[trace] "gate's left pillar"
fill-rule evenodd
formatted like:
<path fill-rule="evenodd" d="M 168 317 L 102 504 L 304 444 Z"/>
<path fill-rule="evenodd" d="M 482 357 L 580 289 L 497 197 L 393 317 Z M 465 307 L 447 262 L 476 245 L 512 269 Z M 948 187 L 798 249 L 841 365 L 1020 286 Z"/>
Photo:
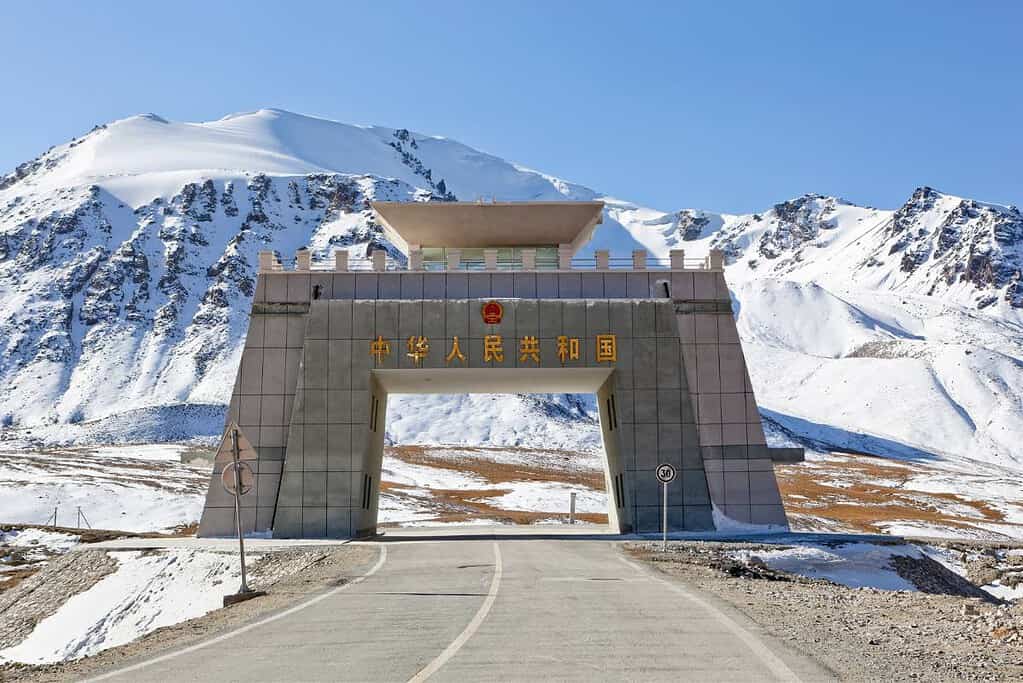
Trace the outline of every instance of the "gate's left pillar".
<path fill-rule="evenodd" d="M 272 528 L 284 458 L 287 434 L 297 383 L 297 372 L 305 335 L 307 304 L 289 303 L 285 275 L 261 275 L 256 300 L 252 306 L 249 325 L 227 415 L 227 424 L 213 470 L 198 533 L 199 537 L 234 536 L 234 500 L 223 491 L 220 479 L 223 467 L 231 459 L 223 443 L 229 443 L 231 425 L 237 425 L 244 442 L 250 445 L 255 457 L 250 463 L 256 475 L 254 489 L 241 498 L 243 529 L 247 532 L 265 532 Z M 267 287 L 263 278 L 269 278 L 273 287 Z M 272 295 L 274 301 L 265 300 Z"/>
<path fill-rule="evenodd" d="M 351 300 L 317 300 L 311 302 L 300 359 L 294 405 L 291 413 L 281 486 L 274 526 L 274 536 L 280 538 L 348 538 L 354 536 L 353 499 L 357 502 L 361 477 L 361 444 L 365 439 L 364 425 L 368 392 L 361 386 L 368 378 L 368 368 L 353 367 L 352 340 L 353 304 Z"/>

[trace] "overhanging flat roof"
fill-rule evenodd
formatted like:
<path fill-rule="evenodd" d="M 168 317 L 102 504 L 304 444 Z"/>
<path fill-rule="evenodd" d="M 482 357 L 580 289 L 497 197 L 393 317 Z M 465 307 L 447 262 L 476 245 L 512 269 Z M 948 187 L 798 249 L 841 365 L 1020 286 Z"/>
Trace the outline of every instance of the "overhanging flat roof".
<path fill-rule="evenodd" d="M 410 244 L 422 247 L 484 248 L 570 244 L 575 251 L 591 237 L 596 225 L 601 222 L 604 203 L 599 201 L 583 202 L 559 202 L 372 202 L 371 206 L 377 214 L 390 241 L 408 255 Z"/>

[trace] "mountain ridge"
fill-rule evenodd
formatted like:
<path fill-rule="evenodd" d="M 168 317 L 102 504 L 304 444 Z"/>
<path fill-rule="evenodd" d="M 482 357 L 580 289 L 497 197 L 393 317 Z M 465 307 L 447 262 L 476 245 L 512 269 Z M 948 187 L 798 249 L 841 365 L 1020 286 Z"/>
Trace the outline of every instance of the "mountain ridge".
<path fill-rule="evenodd" d="M 663 212 L 621 200 L 467 147 L 458 141 L 399 129 L 351 125 L 264 108 L 198 124 L 171 122 L 152 114 L 105 123 L 0 177 L 0 334 L 0 379 L 10 388 L 0 400 L 0 420 L 10 436 L 32 429 L 48 440 L 68 428 L 145 407 L 225 404 L 233 379 L 260 249 L 275 248 L 287 257 L 307 244 L 319 258 L 340 247 L 362 257 L 370 247 L 390 249 L 368 206 L 371 200 L 444 201 L 490 196 L 505 200 L 603 199 L 605 220 L 580 256 L 604 247 L 621 256 L 641 247 L 662 259 L 675 247 L 699 258 L 715 247 L 725 250 L 740 328 L 757 366 L 784 372 L 786 353 L 792 367 L 807 364 L 802 388 L 778 383 L 751 366 L 758 394 L 770 409 L 807 417 L 797 398 L 812 402 L 828 392 L 822 382 L 864 381 L 862 366 L 880 364 L 907 373 L 906 386 L 924 395 L 901 397 L 913 408 L 932 407 L 937 417 L 959 425 L 957 407 L 964 403 L 972 425 L 950 434 L 953 452 L 974 456 L 978 447 L 997 459 L 1019 455 L 1010 443 L 1023 433 L 1006 423 L 1022 415 L 1023 374 L 999 361 L 949 360 L 945 350 L 972 346 L 1018 362 L 1023 356 L 1017 334 L 1023 328 L 1021 279 L 1023 221 L 1017 208 L 961 198 L 922 186 L 898 209 L 862 207 L 840 198 L 810 192 L 752 214 L 727 214 L 688 209 Z M 878 432 L 876 415 L 862 405 L 820 417 L 820 424 L 948 450 L 889 419 Z M 923 356 L 874 357 L 906 352 L 902 339 L 929 347 Z M 777 383 L 795 396 L 779 395 Z"/>

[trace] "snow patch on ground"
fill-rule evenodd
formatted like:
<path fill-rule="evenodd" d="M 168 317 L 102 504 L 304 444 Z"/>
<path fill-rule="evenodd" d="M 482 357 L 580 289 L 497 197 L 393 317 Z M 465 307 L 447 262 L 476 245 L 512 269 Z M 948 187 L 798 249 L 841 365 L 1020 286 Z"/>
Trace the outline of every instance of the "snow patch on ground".
<path fill-rule="evenodd" d="M 893 570 L 891 563 L 892 557 L 899 556 L 922 558 L 920 548 L 909 544 L 891 545 L 879 545 L 867 543 L 850 543 L 836 546 L 802 545 L 783 549 L 764 551 L 737 550 L 729 554 L 732 558 L 749 563 L 755 556 L 773 569 L 816 579 L 824 579 L 852 588 L 868 587 L 885 590 L 916 591 L 916 587 Z"/>
<path fill-rule="evenodd" d="M 489 488 L 512 489 L 509 493 L 500 496 L 487 498 L 485 502 L 505 510 L 552 512 L 568 512 L 570 508 L 570 493 L 576 493 L 576 513 L 607 513 L 607 494 L 603 491 L 595 491 L 586 487 L 570 485 L 554 482 L 530 482 L 510 482 L 497 485 Z"/>
<path fill-rule="evenodd" d="M 468 490 L 483 489 L 487 487 L 487 480 L 470 472 L 463 472 L 445 468 L 439 468 L 405 462 L 394 457 L 385 457 L 382 467 L 382 472 L 381 476 L 383 481 L 412 486 L 422 489 Z"/>
<path fill-rule="evenodd" d="M 994 582 L 980 587 L 990 594 L 1000 599 L 1008 601 L 1016 601 L 1023 597 L 1023 584 L 1019 584 L 1014 587 L 1004 585 L 999 581 Z"/>
<path fill-rule="evenodd" d="M 31 563 L 41 562 L 54 555 L 61 554 L 69 551 L 78 544 L 80 537 L 76 535 L 50 531 L 34 528 L 27 528 L 18 530 L 0 531 L 0 572 L 8 568 L 4 566 L 11 554 L 11 550 L 20 550 L 19 559 L 24 562 Z"/>
<path fill-rule="evenodd" d="M 72 597 L 56 612 L 40 622 L 26 639 L 15 647 L 0 651 L 0 659 L 31 664 L 51 663 L 84 657 L 109 648 L 130 642 L 154 630 L 200 616 L 221 607 L 224 594 L 239 577 L 237 561 L 228 554 L 194 550 L 166 550 L 157 552 L 130 551 L 110 553 L 118 562 L 118 568 L 89 589 Z"/>
<path fill-rule="evenodd" d="M 99 446 L 92 449 L 92 453 L 95 457 L 104 458 L 130 458 L 151 461 L 158 461 L 181 462 L 183 454 L 191 448 L 185 444 L 170 444 L 144 444 Z"/>
<path fill-rule="evenodd" d="M 712 504 L 712 512 L 715 528 L 718 533 L 729 534 L 729 533 L 740 534 L 760 534 L 786 532 L 788 528 L 776 525 L 760 525 L 747 523 L 736 520 L 725 515 L 718 506 Z"/>

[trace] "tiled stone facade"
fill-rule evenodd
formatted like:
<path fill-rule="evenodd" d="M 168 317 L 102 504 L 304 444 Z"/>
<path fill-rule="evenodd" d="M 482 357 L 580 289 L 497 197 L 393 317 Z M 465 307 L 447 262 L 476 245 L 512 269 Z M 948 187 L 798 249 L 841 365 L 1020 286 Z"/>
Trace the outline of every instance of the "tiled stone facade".
<path fill-rule="evenodd" d="M 737 521 L 785 525 L 785 518 L 721 271 L 677 271 L 423 272 L 273 272 L 260 275 L 247 339 L 229 413 L 258 454 L 256 490 L 243 498 L 246 529 L 273 529 L 275 537 L 350 537 L 374 531 L 387 400 L 378 370 L 461 367 L 512 372 L 517 368 L 608 368 L 608 380 L 596 388 L 607 458 L 606 479 L 612 523 L 623 530 L 656 531 L 661 525 L 660 486 L 653 473 L 658 463 L 670 462 L 679 472 L 669 489 L 668 523 L 671 530 L 713 530 L 712 504 Z M 219 472 L 215 471 L 200 528 L 202 536 L 226 535 L 233 532 L 233 502 L 220 492 Z M 615 334 L 618 360 L 598 363 L 596 335 Z M 557 336 L 580 339 L 580 359 L 562 362 L 557 355 Z M 503 340 L 504 362 L 484 359 L 484 337 L 499 334 Z M 484 324 L 481 305 L 491 299 L 501 302 L 505 311 L 500 325 Z M 425 337 L 431 348 L 419 365 L 407 355 L 407 339 Z M 523 337 L 538 338 L 541 362 L 519 356 Z M 389 343 L 390 353 L 376 359 L 369 350 L 377 337 Z M 445 362 L 456 335 L 465 361 Z M 480 391 L 492 385 L 483 373 Z"/>

